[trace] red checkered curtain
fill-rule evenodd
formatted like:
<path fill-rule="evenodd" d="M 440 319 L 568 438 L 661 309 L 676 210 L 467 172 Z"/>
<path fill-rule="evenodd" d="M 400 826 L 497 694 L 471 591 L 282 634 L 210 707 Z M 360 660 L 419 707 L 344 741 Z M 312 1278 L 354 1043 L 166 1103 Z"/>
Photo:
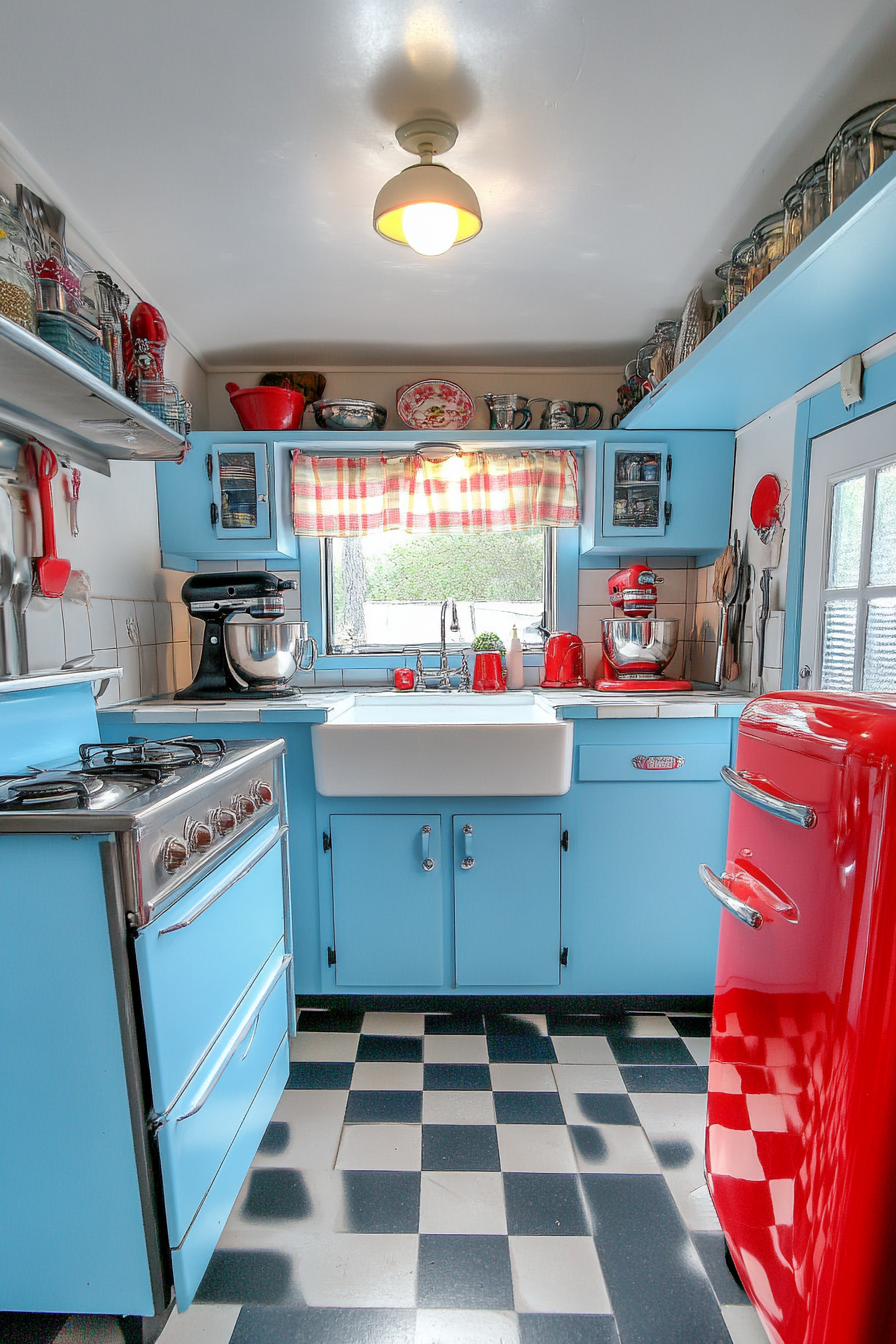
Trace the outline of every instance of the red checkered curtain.
<path fill-rule="evenodd" d="M 343 458 L 307 456 L 295 450 L 292 467 L 292 505 L 294 530 L 297 535 L 348 537 L 393 530 L 415 534 L 501 532 L 542 527 L 570 527 L 579 525 L 578 464 L 574 451 L 549 452 L 532 450 L 512 454 L 466 453 L 438 459 L 416 456 Z"/>

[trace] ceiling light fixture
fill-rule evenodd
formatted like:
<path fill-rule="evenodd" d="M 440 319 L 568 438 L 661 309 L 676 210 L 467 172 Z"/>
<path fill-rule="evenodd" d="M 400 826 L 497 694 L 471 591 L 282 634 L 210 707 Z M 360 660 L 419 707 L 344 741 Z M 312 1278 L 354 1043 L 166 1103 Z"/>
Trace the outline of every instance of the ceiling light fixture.
<path fill-rule="evenodd" d="M 410 153 L 420 155 L 420 161 L 388 181 L 379 192 L 374 209 L 374 227 L 381 236 L 411 248 L 422 255 L 439 255 L 478 234 L 482 226 L 481 212 L 476 194 L 466 181 L 440 164 L 433 164 L 433 155 L 443 153 L 452 148 L 457 138 L 457 127 L 448 122 L 432 119 L 422 119 L 407 123 L 396 130 L 396 137 L 400 145 Z"/>

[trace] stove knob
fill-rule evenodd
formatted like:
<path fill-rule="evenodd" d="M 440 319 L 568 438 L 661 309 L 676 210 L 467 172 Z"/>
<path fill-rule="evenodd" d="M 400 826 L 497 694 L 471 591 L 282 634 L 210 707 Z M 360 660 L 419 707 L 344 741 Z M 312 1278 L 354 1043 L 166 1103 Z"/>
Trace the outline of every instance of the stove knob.
<path fill-rule="evenodd" d="M 185 824 L 185 838 L 192 852 L 203 852 L 211 847 L 214 842 L 214 833 L 210 826 L 203 822 L 194 822 L 188 818 Z"/>
<path fill-rule="evenodd" d="M 270 805 L 273 801 L 274 794 L 270 785 L 260 779 L 252 783 L 250 787 L 250 796 L 258 808 L 259 807 Z"/>
<path fill-rule="evenodd" d="M 175 872 L 187 863 L 189 856 L 189 850 L 184 840 L 176 837 L 169 837 L 164 843 L 162 850 L 162 863 L 167 872 Z"/>
<path fill-rule="evenodd" d="M 231 806 L 236 815 L 238 821 L 240 822 L 253 815 L 256 809 L 255 804 L 250 797 L 243 795 L 236 795 L 231 800 Z"/>
<path fill-rule="evenodd" d="M 219 835 L 224 838 L 228 837 L 237 826 L 238 820 L 234 811 L 221 807 L 209 811 L 207 818 L 208 825 Z"/>

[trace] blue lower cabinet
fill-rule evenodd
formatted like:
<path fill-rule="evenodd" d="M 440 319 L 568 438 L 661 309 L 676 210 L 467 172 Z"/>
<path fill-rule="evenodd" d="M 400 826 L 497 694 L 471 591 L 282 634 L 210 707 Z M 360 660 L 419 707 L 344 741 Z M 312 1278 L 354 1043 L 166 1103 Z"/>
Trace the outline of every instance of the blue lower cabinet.
<path fill-rule="evenodd" d="M 330 831 L 337 986 L 346 987 L 442 986 L 445 982 L 443 923 L 443 881 L 441 857 L 441 823 L 439 815 L 343 814 L 330 816 Z"/>
<path fill-rule="evenodd" d="M 453 817 L 456 978 L 457 986 L 545 986 L 560 984 L 560 882 L 561 818 L 559 814 L 500 815 L 466 814 Z"/>

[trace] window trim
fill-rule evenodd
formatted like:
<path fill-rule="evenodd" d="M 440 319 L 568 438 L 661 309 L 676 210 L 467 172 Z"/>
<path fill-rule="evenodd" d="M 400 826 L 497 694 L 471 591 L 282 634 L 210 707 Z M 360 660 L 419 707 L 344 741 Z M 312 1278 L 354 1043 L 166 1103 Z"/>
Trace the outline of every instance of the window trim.
<path fill-rule="evenodd" d="M 368 646 L 358 654 L 346 652 L 332 644 L 331 637 L 334 619 L 333 605 L 334 591 L 331 577 L 333 537 L 319 538 L 321 573 L 321 600 L 323 620 L 323 637 L 319 648 L 325 648 L 328 656 L 352 658 L 367 656 L 401 656 L 407 648 L 411 647 L 424 653 L 439 652 L 439 641 L 424 642 L 415 640 L 409 645 Z M 544 527 L 544 571 L 542 621 L 549 631 L 557 628 L 555 620 L 556 602 L 556 546 L 555 533 L 560 529 Z M 539 643 L 523 644 L 523 653 L 541 652 L 543 645 Z M 448 653 L 459 653 L 460 649 L 452 644 Z"/>
<path fill-rule="evenodd" d="M 325 626 L 326 578 L 320 538 L 299 536 L 297 540 L 299 544 L 299 571 L 302 619 L 308 622 L 309 632 L 317 641 L 320 651 L 317 664 L 320 670 L 343 668 L 357 670 L 390 669 L 404 664 L 405 656 L 400 652 L 388 652 L 348 654 L 325 652 Z M 580 527 L 554 528 L 554 554 L 553 577 L 555 589 L 555 629 L 576 630 L 578 619 L 578 584 L 580 541 Z M 524 651 L 524 665 L 535 665 L 543 662 L 543 649 Z"/>

